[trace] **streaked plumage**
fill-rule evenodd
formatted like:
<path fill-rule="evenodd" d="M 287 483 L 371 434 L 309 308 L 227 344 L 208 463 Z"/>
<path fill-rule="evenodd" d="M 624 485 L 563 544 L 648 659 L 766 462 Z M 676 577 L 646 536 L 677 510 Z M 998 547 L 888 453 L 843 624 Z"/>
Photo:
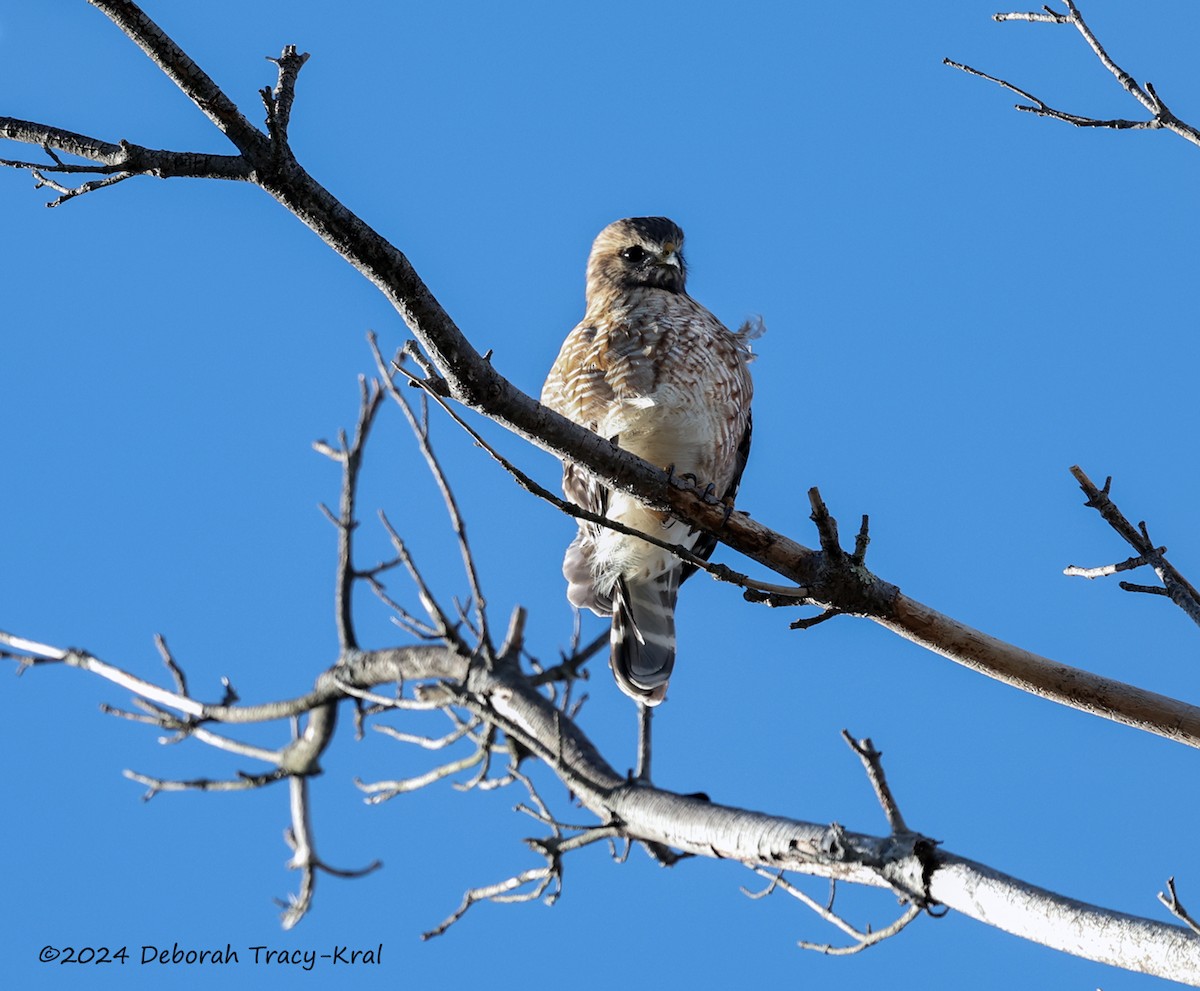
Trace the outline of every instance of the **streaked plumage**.
<path fill-rule="evenodd" d="M 717 497 L 733 498 L 749 451 L 752 386 L 746 363 L 751 359 L 749 341 L 757 330 L 748 325 L 735 334 L 686 294 L 682 231 L 667 218 L 632 218 L 611 223 L 597 237 L 588 261 L 586 315 L 566 339 L 542 390 L 543 404 L 651 462 L 681 475 L 692 473 L 702 487 L 711 484 Z M 613 618 L 610 662 L 620 689 L 649 706 L 663 700 L 675 655 L 674 610 L 679 584 L 692 573 L 672 554 L 645 541 L 584 522 L 566 553 L 563 568 L 571 603 Z M 692 531 L 668 514 L 650 510 L 625 493 L 608 489 L 585 470 L 565 462 L 563 488 L 570 502 L 708 557 L 716 538 Z"/>

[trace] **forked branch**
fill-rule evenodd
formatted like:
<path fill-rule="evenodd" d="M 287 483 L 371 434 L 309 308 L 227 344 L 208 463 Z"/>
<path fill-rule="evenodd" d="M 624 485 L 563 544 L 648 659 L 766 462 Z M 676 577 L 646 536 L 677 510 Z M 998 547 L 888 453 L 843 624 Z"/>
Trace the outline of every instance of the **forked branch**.
<path fill-rule="evenodd" d="M 829 903 L 822 904 L 789 881 L 782 872 L 773 872 L 760 868 L 754 868 L 755 874 L 770 881 L 766 888 L 758 892 L 751 892 L 743 887 L 742 892 L 752 899 L 762 898 L 779 891 L 797 900 L 820 918 L 849 936 L 853 940 L 850 944 L 839 946 L 802 940 L 796 944 L 803 949 L 815 951 L 826 955 L 843 956 L 860 952 L 898 934 L 921 914 L 921 906 L 911 904 L 890 924 L 879 929 L 860 930 L 832 909 L 832 897 Z"/>
<path fill-rule="evenodd" d="M 1166 885 L 1168 894 L 1158 892 L 1158 899 L 1174 916 L 1183 922 L 1196 934 L 1200 937 L 1200 924 L 1184 907 L 1178 898 L 1175 885 L 1175 878 L 1172 876 L 1167 879 Z"/>
<path fill-rule="evenodd" d="M 760 866 L 749 865 L 759 876 L 770 880 L 768 887 L 754 894 L 742 888 L 749 897 L 759 899 L 780 891 L 799 901 L 825 922 L 837 928 L 854 941 L 841 946 L 800 940 L 799 947 L 829 955 L 847 955 L 859 952 L 898 934 L 924 911 L 932 911 L 928 889 L 914 894 L 910 883 L 895 887 L 901 902 L 908 906 L 894 921 L 882 928 L 860 930 L 834 910 L 836 880 L 831 880 L 829 897 L 823 905 L 786 878 L 784 870 L 770 871 Z M 858 756 L 887 818 L 894 840 L 912 850 L 914 856 L 926 866 L 921 878 L 923 884 L 936 868 L 934 855 L 937 843 L 908 829 L 886 780 L 882 765 L 882 755 L 868 739 L 857 740 L 844 729 L 841 737 Z M 846 833 L 840 826 L 830 826 L 827 848 L 835 852 L 844 844 Z"/>
<path fill-rule="evenodd" d="M 1045 5 L 1041 12 L 995 13 L 994 18 L 998 22 L 1013 21 L 1074 26 L 1104 67 L 1110 72 L 1126 92 L 1136 100 L 1150 116 L 1142 119 L 1118 119 L 1090 117 L 1056 109 L 1040 98 L 1008 81 L 946 57 L 944 64 L 992 82 L 1016 94 L 1028 102 L 1015 104 L 1015 109 L 1082 127 L 1124 130 L 1146 130 L 1165 129 L 1200 147 L 1200 130 L 1174 116 L 1150 82 L 1142 86 L 1113 60 L 1084 19 L 1074 0 L 1064 0 L 1065 14 Z"/>
<path fill-rule="evenodd" d="M 621 835 L 615 826 L 602 826 L 588 829 L 569 837 L 556 837 L 526 840 L 527 844 L 547 861 L 543 867 L 527 869 L 502 881 L 468 890 L 458 908 L 436 927 L 422 934 L 422 939 L 427 940 L 441 935 L 462 918 L 473 905 L 483 901 L 498 903 L 518 903 L 531 901 L 545 896 L 546 904 L 553 904 L 562 892 L 562 859 L 565 854 L 603 840 L 609 840 Z"/>
<path fill-rule="evenodd" d="M 1113 565 L 1087 569 L 1070 566 L 1063 570 L 1065 574 L 1092 578 L 1112 574 L 1146 565 L 1150 565 L 1161 581 L 1162 586 L 1150 586 L 1121 582 L 1120 587 L 1127 591 L 1166 595 L 1200 626 L 1200 592 L 1165 558 L 1167 547 L 1155 545 L 1151 539 L 1145 522 L 1139 522 L 1135 527 L 1119 509 L 1110 497 L 1112 478 L 1108 477 L 1102 487 L 1098 487 L 1078 465 L 1070 469 L 1087 498 L 1085 505 L 1096 510 L 1105 521 L 1137 552 L 1135 556 Z"/>

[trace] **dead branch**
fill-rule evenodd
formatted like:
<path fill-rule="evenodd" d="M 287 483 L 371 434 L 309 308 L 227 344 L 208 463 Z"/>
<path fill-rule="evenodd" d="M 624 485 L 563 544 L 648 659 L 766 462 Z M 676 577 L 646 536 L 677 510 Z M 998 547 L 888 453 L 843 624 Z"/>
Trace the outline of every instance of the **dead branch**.
<path fill-rule="evenodd" d="M 1182 921 L 1195 933 L 1200 937 L 1200 925 L 1187 911 L 1179 900 L 1176 891 L 1174 876 L 1168 878 L 1166 884 L 1169 895 L 1159 892 L 1157 896 L 1159 900 L 1174 916 Z"/>
<path fill-rule="evenodd" d="M 889 827 L 894 835 L 902 834 L 910 832 L 901 814 L 897 803 L 886 780 L 882 765 L 882 753 L 875 749 L 870 738 L 856 739 L 844 728 L 841 733 L 843 739 L 847 744 L 859 757 L 870 782 L 887 819 Z"/>
<path fill-rule="evenodd" d="M 279 770 L 257 775 L 243 774 L 236 779 L 220 780 L 201 778 L 186 780 L 170 780 L 153 777 L 126 769 L 123 774 L 126 778 L 147 786 L 147 791 L 143 796 L 143 800 L 148 801 L 161 792 L 199 791 L 208 792 L 242 791 L 255 789 L 287 779 L 287 775 Z"/>
<path fill-rule="evenodd" d="M 1088 568 L 1070 565 L 1063 569 L 1063 574 L 1070 577 L 1081 577 L 1091 580 L 1102 577 L 1106 577 L 1123 571 L 1136 569 L 1152 562 L 1146 555 L 1139 555 L 1114 564 Z M 1167 549 L 1164 545 L 1155 549 L 1155 553 L 1159 555 L 1165 554 Z"/>
<path fill-rule="evenodd" d="M 324 513 L 338 529 L 338 547 L 335 592 L 335 613 L 339 642 L 343 650 L 357 649 L 358 643 L 352 616 L 352 596 L 355 582 L 369 574 L 356 571 L 353 561 L 353 533 L 357 525 L 355 510 L 358 477 L 361 467 L 364 448 L 383 396 L 378 382 L 359 376 L 360 410 L 352 444 L 343 430 L 339 435 L 339 446 L 334 448 L 324 441 L 313 442 L 314 449 L 342 465 L 343 479 L 339 504 L 339 514 L 335 517 L 325 506 L 321 507 Z"/>
<path fill-rule="evenodd" d="M 1100 961 L 1200 983 L 1200 943 L 1193 943 L 1189 930 L 1081 904 L 1024 883 L 908 835 L 877 837 L 731 807 L 644 784 L 631 784 L 605 761 L 579 727 L 535 688 L 526 676 L 506 665 L 489 671 L 445 644 L 371 651 L 350 651 L 317 680 L 317 687 L 308 698 L 312 723 L 332 702 L 353 697 L 337 689 L 337 684 L 353 684 L 368 692 L 374 685 L 436 683 L 445 700 L 487 721 L 526 752 L 546 763 L 578 800 L 604 824 L 621 824 L 614 836 L 697 856 L 734 860 L 771 870 L 800 873 L 901 891 L 916 904 L 925 898 L 984 920 L 1004 917 L 1011 932 Z M 498 888 L 485 888 L 473 901 L 511 893 L 524 884 L 552 883 L 554 870 L 546 867 L 517 875 Z M 197 705 L 213 721 L 243 722 L 237 709 L 208 711 Z M 251 707 L 259 718 L 266 711 L 288 712 L 296 700 Z M 122 671 L 116 683 L 133 684 L 138 680 Z M 1078 949 L 1079 932 L 1097 936 Z M 304 887 L 298 904 L 306 906 L 312 890 Z M 1066 918 L 1071 940 L 1059 939 Z M 304 733 L 290 745 L 300 750 L 305 744 Z M 164 689 L 148 686 L 153 695 L 171 695 Z M 38 644 L 41 652 L 69 653 Z M 1012 904 L 1023 906 L 1015 921 Z"/>
<path fill-rule="evenodd" d="M 389 395 L 402 411 L 442 497 L 455 535 L 472 596 L 475 626 L 481 642 L 490 646 L 492 641 L 488 627 L 485 598 L 467 535 L 466 526 L 453 491 L 430 442 L 429 427 L 424 395 L 422 395 L 422 415 L 418 418 L 410 405 L 395 384 L 393 369 L 399 369 L 403 355 L 399 353 L 390 368 L 383 360 L 374 334 L 369 334 L 368 339 L 380 376 Z"/>
<path fill-rule="evenodd" d="M 435 738 L 402 732 L 390 726 L 378 725 L 373 728 L 399 742 L 412 744 L 428 750 L 441 750 L 460 740 L 479 727 L 480 721 L 474 718 L 469 722 L 461 720 L 452 710 L 441 709 L 456 725 L 455 729 L 441 737 Z"/>
<path fill-rule="evenodd" d="M 962 63 L 946 58 L 943 63 L 967 73 L 990 81 L 1016 94 L 1028 102 L 1015 104 L 1015 109 L 1082 127 L 1128 130 L 1168 130 L 1195 145 L 1200 145 L 1200 131 L 1173 115 L 1149 81 L 1143 87 L 1113 60 L 1085 21 L 1074 0 L 1063 0 L 1067 13 L 1059 13 L 1044 5 L 1042 12 L 1022 12 L 1000 13 L 993 15 L 996 22 L 1021 21 L 1034 23 L 1067 24 L 1075 27 L 1101 63 L 1116 79 L 1123 89 L 1149 113 L 1149 117 L 1143 120 L 1094 118 L 1055 109 L 1040 98 L 1007 81 Z"/>
<path fill-rule="evenodd" d="M 587 678 L 587 671 L 582 666 L 609 644 L 609 631 L 604 631 L 583 647 L 576 646 L 569 655 L 564 654 L 559 664 L 537 671 L 531 680 L 534 685 L 552 684 L 557 681 L 564 681 L 569 684 L 577 678 Z"/>
<path fill-rule="evenodd" d="M 382 867 L 382 861 L 377 860 L 363 868 L 346 870 L 332 867 L 321 860 L 314 848 L 307 778 L 293 775 L 290 779 L 290 806 L 292 823 L 284 838 L 294 853 L 287 866 L 303 873 L 299 892 L 279 904 L 285 908 L 282 917 L 283 928 L 290 929 L 300 921 L 311 907 L 318 870 L 347 879 L 362 877 Z"/>
<path fill-rule="evenodd" d="M 245 181 L 252 181 L 252 169 L 241 156 L 220 155 L 150 149 L 127 141 L 112 143 L 59 128 L 8 117 L 0 117 L 0 137 L 38 147 L 48 156 L 49 162 L 0 159 L 0 166 L 28 171 L 37 181 L 35 188 L 45 186 L 59 193 L 59 197 L 46 203 L 47 207 L 55 207 L 80 195 L 109 187 L 134 176 L 149 176 L 157 178 L 191 178 Z M 104 176 L 70 188 L 51 179 L 50 175 L 90 175 Z M 55 152 L 62 152 L 86 160 L 82 163 L 64 162 Z"/>
<path fill-rule="evenodd" d="M 610 839 L 620 834 L 616 826 L 594 827 L 569 838 L 556 837 L 526 840 L 527 844 L 546 859 L 546 865 L 540 868 L 528 869 L 497 883 L 468 890 L 458 908 L 438 926 L 422 935 L 422 939 L 427 940 L 441 935 L 464 916 L 473 905 L 483 901 L 502 903 L 518 903 L 531 901 L 542 897 L 552 883 L 555 887 L 546 898 L 547 904 L 552 904 L 562 892 L 562 859 L 564 854 L 602 840 Z"/>
<path fill-rule="evenodd" d="M 402 539 L 385 514 L 381 510 L 380 519 L 401 561 L 404 565 L 417 589 L 421 603 L 431 621 L 430 627 L 434 632 L 434 638 L 454 642 L 459 650 L 469 654 L 470 648 L 459 632 L 459 624 L 451 622 L 447 614 L 429 587 Z"/>
<path fill-rule="evenodd" d="M 802 890 L 787 880 L 782 872 L 772 872 L 756 866 L 753 871 L 770 882 L 766 888 L 758 892 L 751 892 L 742 887 L 742 892 L 752 899 L 760 899 L 780 891 L 794 898 L 827 923 L 834 926 L 852 938 L 854 942 L 845 946 L 836 947 L 830 944 L 799 941 L 798 946 L 803 949 L 812 950 L 827 955 L 848 955 L 859 952 L 897 934 L 920 915 L 922 910 L 918 905 L 911 905 L 893 922 L 882 929 L 861 931 L 832 909 L 830 905 L 822 905 Z"/>
<path fill-rule="evenodd" d="M 277 149 L 286 147 L 288 127 L 295 96 L 295 87 L 299 72 L 309 57 L 308 53 L 299 54 L 295 45 L 286 45 L 279 59 L 271 58 L 267 59 L 277 66 L 278 72 L 277 83 L 273 90 L 264 88 L 259 91 L 267 114 L 266 122 L 273 146 Z"/>
<path fill-rule="evenodd" d="M 370 804 L 378 804 L 391 799 L 401 794 L 418 790 L 443 779 L 479 765 L 484 760 L 484 748 L 481 746 L 468 756 L 438 766 L 420 775 L 405 779 L 368 783 L 355 778 L 355 785 L 369 797 L 363 800 Z"/>
<path fill-rule="evenodd" d="M 1105 521 L 1137 552 L 1136 556 L 1115 565 L 1092 569 L 1080 569 L 1070 565 L 1063 573 L 1093 578 L 1149 564 L 1163 583 L 1161 587 L 1121 582 L 1120 587 L 1127 591 L 1169 596 L 1194 622 L 1200 625 L 1200 592 L 1165 558 L 1167 547 L 1157 545 L 1151 540 L 1145 523 L 1141 522 L 1135 527 L 1110 498 L 1112 478 L 1108 476 L 1103 487 L 1097 487 L 1079 466 L 1072 466 L 1071 472 L 1087 497 L 1085 505 L 1096 510 Z"/>

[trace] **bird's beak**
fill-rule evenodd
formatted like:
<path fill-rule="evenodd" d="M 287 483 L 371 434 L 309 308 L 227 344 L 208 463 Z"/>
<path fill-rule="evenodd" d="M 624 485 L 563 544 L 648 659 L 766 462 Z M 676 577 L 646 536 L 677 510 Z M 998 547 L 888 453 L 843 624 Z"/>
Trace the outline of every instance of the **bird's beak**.
<path fill-rule="evenodd" d="M 677 268 L 681 268 L 680 255 L 676 244 L 668 243 L 663 246 L 663 251 L 658 258 L 658 264 L 663 265 L 669 265 Z"/>

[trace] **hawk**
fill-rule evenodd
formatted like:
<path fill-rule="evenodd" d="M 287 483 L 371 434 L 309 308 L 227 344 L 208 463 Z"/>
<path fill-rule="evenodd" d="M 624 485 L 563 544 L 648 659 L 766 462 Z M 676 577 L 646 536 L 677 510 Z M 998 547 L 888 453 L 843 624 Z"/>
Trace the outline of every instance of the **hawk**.
<path fill-rule="evenodd" d="M 686 293 L 682 229 L 664 217 L 616 220 L 598 234 L 587 262 L 586 315 L 567 337 L 542 389 L 542 404 L 650 462 L 679 475 L 689 474 L 718 497 L 733 500 L 750 449 L 752 385 L 747 366 L 752 357 L 749 342 L 758 329 L 749 323 L 735 334 Z M 577 535 L 566 551 L 563 568 L 571 604 L 612 618 L 610 664 L 621 691 L 648 707 L 663 701 L 675 658 L 674 612 L 679 585 L 696 570 L 662 547 L 582 520 Z M 563 491 L 571 503 L 707 558 L 716 546 L 716 537 L 694 531 L 668 514 L 647 508 L 631 495 L 608 488 L 580 466 L 564 462 Z"/>

